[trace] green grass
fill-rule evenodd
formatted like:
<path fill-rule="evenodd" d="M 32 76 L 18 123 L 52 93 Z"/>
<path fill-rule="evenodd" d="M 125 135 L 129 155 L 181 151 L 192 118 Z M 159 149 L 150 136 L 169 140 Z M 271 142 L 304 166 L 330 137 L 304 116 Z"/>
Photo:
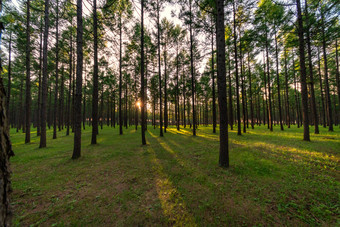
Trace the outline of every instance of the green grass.
<path fill-rule="evenodd" d="M 159 129 L 155 130 L 149 125 L 147 135 L 148 146 L 141 146 L 140 127 L 137 133 L 133 127 L 124 130 L 124 135 L 118 135 L 118 129 L 106 127 L 99 132 L 98 145 L 90 145 L 91 135 L 90 127 L 83 131 L 82 142 L 82 157 L 78 160 L 71 160 L 73 145 L 73 135 L 65 137 L 65 132 L 58 132 L 58 139 L 52 140 L 52 130 L 48 131 L 47 149 L 39 149 L 39 138 L 32 132 L 32 144 L 24 145 L 24 134 L 11 131 L 11 137 L 14 151 L 16 156 L 11 159 L 13 173 L 12 177 L 13 191 L 12 202 L 14 209 L 14 225 L 23 226 L 51 225 L 56 226 L 72 225 L 111 226 L 161 226 L 166 225 L 185 226 L 220 226 L 224 225 L 241 226 L 285 225 L 290 226 L 321 225 L 332 226 L 339 225 L 339 198 L 340 186 L 339 182 L 340 138 L 339 128 L 333 134 L 322 127 L 319 135 L 310 134 L 312 142 L 302 142 L 302 128 L 298 129 L 294 126 L 281 132 L 277 126 L 272 133 L 264 126 L 250 130 L 241 136 L 237 136 L 235 131 L 230 131 L 230 169 L 218 168 L 218 154 L 219 150 L 218 135 L 212 133 L 212 127 L 199 127 L 196 138 L 192 136 L 190 129 L 183 129 L 179 132 L 171 126 L 163 139 L 159 137 Z"/>

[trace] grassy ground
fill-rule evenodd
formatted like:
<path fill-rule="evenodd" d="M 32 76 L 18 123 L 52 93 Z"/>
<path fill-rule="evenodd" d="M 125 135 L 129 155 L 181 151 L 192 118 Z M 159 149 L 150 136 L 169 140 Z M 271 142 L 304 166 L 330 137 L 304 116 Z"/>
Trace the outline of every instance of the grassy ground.
<path fill-rule="evenodd" d="M 289 226 L 320 225 L 332 226 L 339 225 L 339 191 L 340 130 L 336 127 L 336 132 L 330 133 L 322 127 L 320 135 L 311 134 L 311 142 L 302 142 L 302 129 L 293 128 L 280 132 L 277 126 L 272 133 L 264 126 L 251 130 L 241 136 L 237 136 L 235 131 L 230 132 L 230 153 L 231 167 L 227 170 L 218 167 L 218 136 L 212 133 L 212 127 L 199 127 L 197 137 L 192 137 L 190 129 L 183 129 L 179 132 L 171 127 L 163 138 L 158 137 L 160 131 L 149 126 L 147 134 L 147 146 L 142 147 L 140 131 L 136 132 L 133 127 L 124 130 L 124 135 L 118 136 L 118 130 L 107 127 L 100 131 L 98 138 L 99 145 L 90 145 L 91 131 L 89 127 L 83 132 L 82 147 L 82 157 L 75 161 L 70 159 L 73 148 L 73 136 L 65 136 L 65 132 L 59 132 L 58 139 L 52 140 L 52 131 L 48 131 L 48 148 L 39 150 L 39 140 L 32 131 L 32 144 L 24 145 L 24 134 L 11 132 L 13 147 L 16 156 L 11 159 L 13 172 L 13 190 L 14 224 L 22 226 L 51 225 L 55 226 L 74 225 L 109 226 L 184 226 L 219 226 L 224 225 L 241 226 L 285 225 Z"/>

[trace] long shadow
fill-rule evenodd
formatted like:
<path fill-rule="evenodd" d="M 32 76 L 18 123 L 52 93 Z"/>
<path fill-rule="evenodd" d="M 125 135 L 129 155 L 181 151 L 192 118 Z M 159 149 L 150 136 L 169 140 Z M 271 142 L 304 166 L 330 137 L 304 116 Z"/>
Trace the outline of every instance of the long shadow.
<path fill-rule="evenodd" d="M 255 148 L 254 151 L 256 150 L 271 156 L 277 160 L 284 159 L 303 166 L 310 166 L 317 167 L 323 171 L 325 167 L 333 172 L 337 171 L 339 159 L 335 156 L 339 154 L 335 151 L 320 151 L 316 148 L 321 148 L 330 146 L 328 141 L 322 141 L 318 140 L 313 142 L 308 142 L 292 139 L 293 142 L 300 141 L 294 147 L 288 144 L 287 140 L 282 140 L 282 135 L 272 134 L 257 132 L 255 133 L 247 133 L 242 136 L 230 136 L 229 141 L 230 139 L 231 144 L 246 146 L 250 148 Z M 219 141 L 218 135 L 211 134 L 204 131 L 199 131 L 197 137 L 209 141 Z M 188 133 L 183 130 L 179 132 L 174 129 L 168 129 L 169 132 L 182 135 L 189 136 Z M 340 145 L 334 141 L 331 146 L 335 147 Z M 308 149 L 306 149 L 306 145 L 308 145 Z"/>
<path fill-rule="evenodd" d="M 150 137 L 148 137 L 151 145 L 156 147 L 156 156 L 165 171 L 178 191 L 189 206 L 188 208 L 195 214 L 195 219 L 201 222 L 206 223 L 215 222 L 216 225 L 223 223 L 235 224 L 240 223 L 239 216 L 252 216 L 253 221 L 260 216 L 256 208 L 257 205 L 252 203 L 248 198 L 240 198 L 233 192 L 240 191 L 246 191 L 250 185 L 240 183 L 240 175 L 232 176 L 232 170 L 228 172 L 217 166 L 217 159 L 211 164 L 217 168 L 209 170 L 204 164 L 206 158 L 195 161 L 188 156 L 184 156 L 186 147 L 181 146 L 168 137 L 172 137 L 176 140 L 176 136 L 169 135 L 162 138 L 158 137 L 149 130 Z M 221 212 L 221 208 L 225 216 L 220 220 L 208 220 L 212 217 L 217 213 Z M 234 195 L 226 198 L 224 193 Z M 199 138 L 194 138 L 191 142 L 195 142 Z M 216 157 L 218 157 L 218 153 L 216 149 Z M 189 138 L 185 136 L 185 141 Z M 224 201 L 221 205 L 219 201 Z M 195 154 L 190 153 L 195 156 Z"/>

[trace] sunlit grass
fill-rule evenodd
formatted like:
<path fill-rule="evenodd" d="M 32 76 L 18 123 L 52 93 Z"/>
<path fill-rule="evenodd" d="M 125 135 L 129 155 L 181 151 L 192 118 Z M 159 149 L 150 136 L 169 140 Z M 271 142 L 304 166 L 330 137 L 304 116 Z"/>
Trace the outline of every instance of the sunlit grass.
<path fill-rule="evenodd" d="M 82 132 L 82 157 L 77 161 L 71 160 L 73 145 L 73 134 L 66 136 L 64 131 L 58 133 L 58 138 L 52 141 L 52 130 L 47 131 L 47 148 L 39 149 L 39 138 L 35 136 L 36 131 L 32 128 L 32 140 L 30 144 L 24 144 L 24 134 L 11 131 L 12 144 L 16 156 L 11 159 L 13 172 L 13 189 L 14 225 L 20 226 L 39 225 L 62 225 L 139 226 L 175 226 L 274 225 L 298 226 L 305 225 L 324 225 L 333 226 L 338 223 L 339 209 L 338 205 L 340 186 L 339 182 L 340 134 L 337 127 L 333 133 L 321 127 L 319 136 L 311 133 L 311 142 L 302 141 L 302 130 L 294 126 L 281 132 L 277 126 L 272 133 L 264 126 L 248 129 L 246 133 L 239 137 L 235 130 L 229 132 L 230 168 L 225 170 L 218 167 L 219 133 L 212 133 L 212 127 L 199 126 L 196 137 L 192 136 L 192 130 L 188 127 L 179 131 L 170 125 L 163 137 L 159 137 L 159 129 L 148 128 L 146 146 L 141 146 L 140 126 L 136 132 L 133 126 L 124 130 L 124 135 L 119 135 L 119 130 L 107 127 L 99 131 L 98 145 L 90 145 L 91 137 L 91 127 Z"/>

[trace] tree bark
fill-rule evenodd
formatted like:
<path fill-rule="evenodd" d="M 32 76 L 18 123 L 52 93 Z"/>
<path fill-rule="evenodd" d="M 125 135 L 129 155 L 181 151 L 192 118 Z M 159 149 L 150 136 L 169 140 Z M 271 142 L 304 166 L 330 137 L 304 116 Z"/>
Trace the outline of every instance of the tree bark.
<path fill-rule="evenodd" d="M 91 144 L 96 144 L 97 142 L 96 137 L 97 139 L 98 129 L 98 31 L 97 10 L 97 0 L 93 0 L 93 18 L 94 48 L 94 65 L 93 84 L 93 88 L 92 109 L 92 133 Z"/>
<path fill-rule="evenodd" d="M 303 21 L 301 11 L 301 7 L 300 0 L 297 0 L 298 27 L 299 47 L 300 66 L 301 90 L 302 101 L 303 117 L 303 123 L 304 131 L 303 140 L 308 141 L 310 141 L 309 128 L 308 107 L 308 95 L 307 91 L 306 74 L 305 58 L 304 45 L 304 32 Z"/>
<path fill-rule="evenodd" d="M 306 30 L 308 54 L 309 70 L 309 78 L 310 90 L 311 98 L 310 96 L 311 102 L 312 115 L 314 122 L 314 132 L 315 134 L 319 134 L 319 126 L 318 115 L 316 105 L 314 87 L 314 80 L 313 71 L 312 52 L 311 48 L 310 31 L 310 26 L 309 21 L 308 21 Z M 308 20 L 309 20 L 308 7 L 307 0 L 305 0 L 305 8 L 307 20 Z"/>
<path fill-rule="evenodd" d="M 11 171 L 10 164 L 9 160 L 11 156 L 14 156 L 12 149 L 9 132 L 9 122 L 7 118 L 6 111 L 6 93 L 3 84 L 2 78 L 0 78 L 0 139 L 1 143 L 0 158 L 0 191 L 0 226 L 11 226 L 12 210 L 10 202 L 10 197 L 12 193 L 11 180 Z"/>
<path fill-rule="evenodd" d="M 54 109 L 53 130 L 53 139 L 56 139 L 57 137 L 57 118 L 59 122 L 58 109 L 58 82 L 59 64 L 59 22 L 59 1 L 57 0 L 56 3 L 57 4 L 56 9 L 56 66 L 55 71 L 56 69 L 55 86 L 54 105 Z"/>
<path fill-rule="evenodd" d="M 47 72 L 48 62 L 47 56 L 48 48 L 48 43 L 49 23 L 49 0 L 45 0 L 45 14 L 44 19 L 45 21 L 44 26 L 45 26 L 44 30 L 44 34 L 43 55 L 43 68 L 42 89 L 42 95 L 41 116 L 41 129 L 40 144 L 40 148 L 42 148 L 46 147 L 46 130 L 47 110 L 47 99 L 48 79 L 48 70 Z"/>
<path fill-rule="evenodd" d="M 321 13 L 322 19 L 322 42 L 323 48 L 324 66 L 324 77 L 325 83 L 326 101 L 326 107 L 328 118 L 329 131 L 333 131 L 333 127 L 332 108 L 329 88 L 328 73 L 328 66 L 326 48 L 326 43 L 325 30 L 324 17 L 323 13 Z"/>
<path fill-rule="evenodd" d="M 30 70 L 30 50 L 31 52 L 30 45 L 30 0 L 27 0 L 27 5 L 26 26 L 26 92 L 25 90 L 26 96 L 25 105 L 26 121 L 25 130 L 26 133 L 25 138 L 25 143 L 30 143 L 30 136 L 31 116 L 31 91 Z"/>
<path fill-rule="evenodd" d="M 233 2 L 233 18 L 234 36 L 234 40 L 235 62 L 235 70 L 236 88 L 236 92 L 237 110 L 237 115 L 238 127 L 238 131 L 237 135 L 241 135 L 241 127 L 240 110 L 239 91 L 239 83 L 238 66 L 238 62 L 237 45 L 237 41 L 236 22 L 236 11 L 235 0 Z"/>
<path fill-rule="evenodd" d="M 190 11 L 190 19 L 189 24 L 190 42 L 190 60 L 191 68 L 190 66 L 191 72 L 191 80 L 192 98 L 192 104 L 193 122 L 193 136 L 196 136 L 196 121 L 195 102 L 195 81 L 194 68 L 193 49 L 193 43 L 192 24 L 192 0 L 189 1 L 190 7 L 189 5 Z"/>
<path fill-rule="evenodd" d="M 82 0 L 77 0 L 77 61 L 76 78 L 76 82 L 75 105 L 75 111 L 74 134 L 74 147 L 73 152 L 72 159 L 76 159 L 80 157 L 81 155 L 81 127 L 82 115 L 81 111 L 82 105 L 82 83 L 83 61 L 83 29 L 82 6 Z"/>
<path fill-rule="evenodd" d="M 146 145 L 145 130 L 145 105 L 146 107 L 145 99 L 144 76 L 144 0 L 141 0 L 141 129 L 142 141 L 142 145 Z"/>
<path fill-rule="evenodd" d="M 216 0 L 217 6 L 216 4 L 217 12 L 216 38 L 217 52 L 217 69 L 218 91 L 218 96 L 220 124 L 220 144 L 219 165 L 222 167 L 229 167 L 229 159 L 228 136 L 228 113 L 227 109 L 226 88 L 226 68 L 225 61 L 226 63 L 225 54 L 225 37 L 224 14 L 224 0 Z"/>
<path fill-rule="evenodd" d="M 163 137 L 163 128 L 162 109 L 162 89 L 161 70 L 161 62 L 160 43 L 160 5 L 159 1 L 161 0 L 157 0 L 157 38 L 158 56 L 158 61 L 159 85 L 159 101 L 160 105 L 159 108 L 160 130 L 160 136 Z"/>

